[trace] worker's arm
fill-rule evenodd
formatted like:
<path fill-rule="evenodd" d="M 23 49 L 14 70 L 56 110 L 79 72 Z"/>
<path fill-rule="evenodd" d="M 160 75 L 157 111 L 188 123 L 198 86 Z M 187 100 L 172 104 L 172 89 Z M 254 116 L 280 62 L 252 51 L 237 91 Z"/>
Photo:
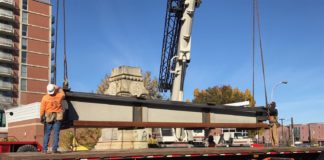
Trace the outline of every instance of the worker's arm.
<path fill-rule="evenodd" d="M 43 117 L 45 113 L 46 106 L 46 102 L 43 96 L 40 107 L 40 119 L 42 122 L 43 118 Z"/>
<path fill-rule="evenodd" d="M 55 86 L 56 91 L 57 89 L 57 94 L 61 96 L 63 100 L 64 96 L 65 98 L 65 93 L 63 89 L 61 87 L 57 86 Z"/>

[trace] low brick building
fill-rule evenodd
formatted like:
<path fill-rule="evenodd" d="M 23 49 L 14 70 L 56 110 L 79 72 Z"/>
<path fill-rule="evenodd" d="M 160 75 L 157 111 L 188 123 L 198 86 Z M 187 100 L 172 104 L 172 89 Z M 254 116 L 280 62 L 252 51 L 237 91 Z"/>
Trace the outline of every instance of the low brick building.
<path fill-rule="evenodd" d="M 8 137 L 10 137 L 18 141 L 35 141 L 39 143 L 40 144 L 42 144 L 44 135 L 44 127 L 42 123 L 41 124 L 39 119 L 40 115 L 40 112 L 39 114 L 40 106 L 40 102 L 30 104 L 21 106 L 9 109 L 6 112 L 6 118 L 8 126 L 7 125 L 8 133 Z"/>
<path fill-rule="evenodd" d="M 295 142 L 299 143 L 308 144 L 318 144 L 323 146 L 324 144 L 324 123 L 309 123 L 307 124 L 295 124 L 294 127 L 294 138 Z M 290 144 L 292 140 L 292 131 L 290 126 L 279 126 L 278 131 L 279 139 L 281 144 Z M 266 130 L 259 138 L 261 142 L 262 142 L 264 138 L 265 143 L 270 143 L 269 136 L 269 130 Z"/>

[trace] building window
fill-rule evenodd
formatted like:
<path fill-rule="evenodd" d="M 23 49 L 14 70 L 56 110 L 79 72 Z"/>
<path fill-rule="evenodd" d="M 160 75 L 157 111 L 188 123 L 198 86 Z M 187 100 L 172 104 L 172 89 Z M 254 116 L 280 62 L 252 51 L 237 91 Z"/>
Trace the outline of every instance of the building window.
<path fill-rule="evenodd" d="M 23 0 L 23 9 L 26 10 L 28 9 L 28 0 Z"/>
<path fill-rule="evenodd" d="M 26 51 L 22 51 L 21 58 L 21 63 L 27 63 L 27 52 Z"/>
<path fill-rule="evenodd" d="M 25 49 L 26 51 L 27 47 L 27 39 L 26 38 L 22 38 L 22 47 L 21 45 L 22 49 Z"/>
<path fill-rule="evenodd" d="M 27 12 L 23 11 L 22 14 L 22 23 L 23 23 L 27 24 L 28 22 L 28 16 Z"/>
<path fill-rule="evenodd" d="M 6 127 L 6 120 L 5 122 L 6 118 L 5 120 L 5 114 L 4 110 L 1 109 L 0 112 L 0 127 Z"/>
<path fill-rule="evenodd" d="M 12 82 L 12 79 L 8 77 L 4 77 L 3 80 L 6 82 Z"/>
<path fill-rule="evenodd" d="M 298 128 L 293 128 L 293 133 L 296 140 L 299 141 L 300 139 L 300 128 L 296 127 Z"/>
<path fill-rule="evenodd" d="M 26 65 L 22 65 L 21 68 L 21 77 L 27 77 L 27 66 Z"/>
<path fill-rule="evenodd" d="M 21 89 L 22 91 L 26 91 L 27 89 L 27 80 L 25 79 L 21 79 Z"/>
<path fill-rule="evenodd" d="M 22 36 L 27 36 L 27 25 L 23 24 L 22 27 Z"/>

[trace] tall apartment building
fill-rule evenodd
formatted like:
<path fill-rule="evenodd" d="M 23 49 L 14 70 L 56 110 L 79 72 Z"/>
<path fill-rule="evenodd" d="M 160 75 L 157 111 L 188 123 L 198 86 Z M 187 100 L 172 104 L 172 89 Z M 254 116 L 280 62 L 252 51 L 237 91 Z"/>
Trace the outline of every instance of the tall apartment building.
<path fill-rule="evenodd" d="M 53 33 L 51 12 L 52 7 L 49 0 L 0 0 L 0 108 L 20 105 L 40 101 L 42 97 L 46 92 L 46 85 L 50 82 L 51 76 L 51 49 L 53 45 L 52 38 Z"/>

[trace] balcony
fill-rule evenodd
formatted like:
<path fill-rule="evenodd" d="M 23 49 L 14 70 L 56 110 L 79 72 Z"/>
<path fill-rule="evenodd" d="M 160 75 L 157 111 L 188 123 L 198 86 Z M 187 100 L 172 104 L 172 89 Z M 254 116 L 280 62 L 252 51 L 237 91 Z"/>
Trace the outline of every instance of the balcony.
<path fill-rule="evenodd" d="M 13 89 L 13 84 L 11 82 L 5 81 L 1 79 L 0 80 L 0 90 L 7 91 L 12 91 Z"/>
<path fill-rule="evenodd" d="M 14 41 L 13 43 L 12 39 L 4 38 L 5 37 L 0 37 L 0 47 L 6 48 L 10 48 L 10 49 L 14 47 Z"/>
<path fill-rule="evenodd" d="M 10 66 L 6 65 L 0 65 L 0 76 L 3 77 L 9 77 L 13 76 L 13 70 Z M 1 82 L 1 78 L 0 80 Z"/>
<path fill-rule="evenodd" d="M 12 104 L 13 102 L 13 98 L 11 97 L 4 96 L 0 94 L 0 104 Z"/>
<path fill-rule="evenodd" d="M 54 73 L 55 71 L 56 66 L 57 65 L 53 64 L 51 66 L 51 73 Z"/>
<path fill-rule="evenodd" d="M 5 52 L 1 50 L 0 51 L 0 61 L 9 62 L 14 62 L 14 57 L 11 53 Z"/>
<path fill-rule="evenodd" d="M 51 29 L 51 36 L 54 36 L 55 34 L 55 28 L 53 26 Z"/>
<path fill-rule="evenodd" d="M 15 17 L 13 11 L 2 9 L 0 7 L 0 19 L 7 20 L 9 20 L 14 21 L 15 19 Z"/>
<path fill-rule="evenodd" d="M 51 57 L 51 61 L 54 61 L 55 59 L 55 53 L 52 51 Z"/>
<path fill-rule="evenodd" d="M 52 15 L 51 23 L 54 24 L 55 24 L 55 20 L 57 20 L 55 18 L 57 17 L 53 16 Z"/>
<path fill-rule="evenodd" d="M 2 6 L 10 8 L 15 8 L 15 1 L 13 0 L 0 0 L 0 6 Z"/>
<path fill-rule="evenodd" d="M 0 23 L 0 32 L 5 34 L 14 35 L 15 33 L 12 25 L 11 25 Z"/>

